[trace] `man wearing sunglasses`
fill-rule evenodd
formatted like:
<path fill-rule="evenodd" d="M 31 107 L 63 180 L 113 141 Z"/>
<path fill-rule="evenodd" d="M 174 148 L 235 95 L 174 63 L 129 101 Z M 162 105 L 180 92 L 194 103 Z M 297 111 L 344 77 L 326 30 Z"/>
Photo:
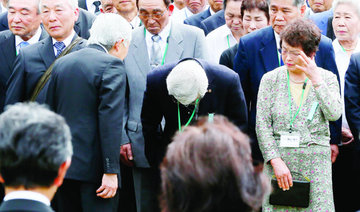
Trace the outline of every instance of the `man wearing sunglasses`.
<path fill-rule="evenodd" d="M 149 211 L 158 210 L 156 195 L 141 195 L 143 192 L 152 193 L 152 181 L 146 176 L 150 173 L 149 165 L 145 157 L 144 150 L 144 141 L 140 116 L 144 91 L 145 89 L 147 73 L 154 68 L 170 62 L 175 62 L 186 57 L 205 59 L 206 55 L 204 33 L 199 29 L 195 27 L 181 24 L 172 23 L 170 19 L 174 6 L 170 4 L 170 0 L 137 0 L 138 15 L 144 25 L 133 31 L 133 38 L 130 45 L 128 55 L 125 60 L 129 88 L 127 110 L 121 149 L 121 161 L 126 165 L 133 167 L 134 183 L 137 206 L 137 211 Z"/>

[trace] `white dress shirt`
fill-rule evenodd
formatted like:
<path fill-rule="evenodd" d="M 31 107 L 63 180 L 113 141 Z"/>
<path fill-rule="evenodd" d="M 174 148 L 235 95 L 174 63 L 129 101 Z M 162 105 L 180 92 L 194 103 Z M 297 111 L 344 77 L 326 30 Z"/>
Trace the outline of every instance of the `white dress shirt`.
<path fill-rule="evenodd" d="M 220 58 L 222 53 L 227 49 L 233 46 L 238 42 L 232 34 L 231 31 L 227 26 L 226 24 L 225 24 L 212 31 L 206 36 L 205 40 L 207 45 L 207 49 L 211 50 L 210 51 L 209 56 L 209 61 L 216 63 L 219 63 Z"/>
<path fill-rule="evenodd" d="M 71 42 L 75 34 L 75 32 L 73 29 L 72 32 L 66 39 L 62 41 L 65 45 L 65 46 L 64 50 L 68 45 L 70 45 Z M 54 52 L 55 56 L 57 53 L 57 49 L 53 46 Z M 53 42 L 53 45 L 56 43 L 54 42 L 58 42 L 56 39 L 52 38 Z"/>
<path fill-rule="evenodd" d="M 98 1 L 100 0 L 86 0 L 86 2 L 87 10 L 92 13 L 95 14 L 95 11 L 96 7 L 93 3 L 93 2 Z M 100 10 L 100 6 L 99 4 L 99 8 Z"/>
<path fill-rule="evenodd" d="M 335 54 L 335 59 L 339 74 L 340 79 L 340 83 L 341 95 L 344 103 L 344 93 L 345 79 L 345 75 L 349 65 L 350 61 L 350 57 L 343 49 L 338 40 L 339 39 L 335 39 L 333 42 L 333 46 Z M 343 107 L 342 126 L 346 128 L 349 128 L 346 118 L 345 113 L 345 105 L 343 105 Z M 355 49 L 352 54 L 359 52 L 360 52 L 360 42 L 358 41 Z"/>
<path fill-rule="evenodd" d="M 161 53 L 162 57 L 164 55 L 167 43 L 167 40 L 170 35 L 171 27 L 171 21 L 169 21 L 169 22 L 162 31 L 158 34 L 160 37 L 161 38 L 159 42 L 161 49 Z M 145 33 L 145 38 L 147 46 L 148 56 L 149 54 L 149 60 L 151 60 L 152 53 L 151 51 L 153 43 L 152 38 L 153 34 L 146 30 Z"/>
<path fill-rule="evenodd" d="M 39 27 L 34 35 L 28 40 L 25 42 L 28 42 L 30 45 L 35 43 L 39 41 L 42 31 L 42 29 L 43 28 Z M 20 45 L 20 43 L 24 41 L 20 36 L 16 35 L 15 36 L 15 45 L 17 54 L 19 53 Z"/>
<path fill-rule="evenodd" d="M 135 16 L 132 21 L 129 22 L 131 27 L 133 28 L 131 29 L 135 29 L 139 27 L 140 26 L 141 20 L 138 16 Z"/>
<path fill-rule="evenodd" d="M 40 193 L 31 191 L 13 191 L 6 195 L 3 200 L 5 201 L 17 199 L 23 199 L 37 201 L 42 203 L 48 206 L 50 206 L 50 201 L 47 197 Z"/>

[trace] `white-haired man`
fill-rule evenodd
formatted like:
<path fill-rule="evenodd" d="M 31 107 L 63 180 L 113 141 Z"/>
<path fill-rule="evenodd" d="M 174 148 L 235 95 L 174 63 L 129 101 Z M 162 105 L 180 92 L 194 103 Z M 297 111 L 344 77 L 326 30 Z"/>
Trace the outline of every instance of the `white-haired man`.
<path fill-rule="evenodd" d="M 186 58 L 177 63 L 172 63 L 156 68 L 147 75 L 147 81 L 142 110 L 141 115 L 142 125 L 145 142 L 145 154 L 153 170 L 152 181 L 155 187 L 160 188 L 159 165 L 165 153 L 167 146 L 171 141 L 171 139 L 177 130 L 181 131 L 182 127 L 195 122 L 199 116 L 212 116 L 215 114 L 220 114 L 226 116 L 237 126 L 242 130 L 246 132 L 247 124 L 247 110 L 244 95 L 240 83 L 239 77 L 236 73 L 224 66 L 198 59 Z M 159 133 L 158 128 L 163 118 L 165 119 L 165 124 L 163 132 Z"/>
<path fill-rule="evenodd" d="M 65 212 L 72 211 L 116 211 L 117 200 L 116 192 L 119 184 L 120 168 L 119 154 L 122 129 L 126 82 L 123 60 L 127 53 L 131 37 L 131 28 L 126 20 L 117 14 L 108 13 L 99 15 L 90 30 L 91 35 L 88 41 L 88 47 L 61 58 L 55 62 L 45 102 L 57 113 L 64 116 L 71 129 L 73 139 L 74 153 L 72 164 L 65 178 L 63 186 L 59 189 L 57 201 L 60 210 Z"/>
<path fill-rule="evenodd" d="M 66 47 L 70 46 L 78 37 L 75 32 L 74 27 L 75 22 L 78 18 L 79 12 L 77 4 L 77 0 L 41 0 L 40 2 L 41 18 L 43 26 L 50 36 L 35 44 L 30 47 L 22 49 L 16 59 L 14 65 L 13 73 L 9 79 L 7 86 L 5 105 L 29 100 L 33 94 L 38 82 L 42 76 L 50 66 Z M 36 101 L 40 103 L 44 102 L 46 91 L 46 85 L 37 96 Z M 86 41 L 81 39 L 72 49 L 71 51 L 75 51 L 86 46 Z"/>

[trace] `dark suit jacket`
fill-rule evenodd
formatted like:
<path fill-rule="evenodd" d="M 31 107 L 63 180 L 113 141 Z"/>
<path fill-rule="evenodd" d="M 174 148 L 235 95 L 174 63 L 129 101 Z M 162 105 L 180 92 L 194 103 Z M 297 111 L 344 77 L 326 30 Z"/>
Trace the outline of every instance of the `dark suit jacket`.
<path fill-rule="evenodd" d="M 166 78 L 170 72 L 177 63 L 171 63 L 157 68 L 150 72 L 147 77 L 147 83 L 145 91 L 141 116 L 145 143 L 145 153 L 149 162 L 152 167 L 157 167 L 161 161 L 165 153 L 167 145 L 171 142 L 171 138 L 178 129 L 178 121 L 177 104 L 171 96 L 169 96 L 166 84 Z M 243 92 L 241 88 L 238 75 L 224 66 L 198 59 L 205 71 L 209 82 L 208 91 L 200 102 L 197 116 L 205 116 L 209 113 L 221 114 L 226 116 L 237 126 L 242 130 L 246 132 L 247 124 L 247 110 Z M 190 106 L 186 107 L 180 104 L 181 122 L 183 126 L 189 119 L 194 108 Z M 163 117 L 165 120 L 164 132 L 158 137 L 157 129 Z"/>
<path fill-rule="evenodd" d="M 115 173 L 120 175 L 120 164 L 119 157 L 123 118 L 126 82 L 126 76 L 123 62 L 119 59 L 106 53 L 102 47 L 97 45 L 92 45 L 73 53 L 65 56 L 56 61 L 53 70 L 47 93 L 46 102 L 50 107 L 55 112 L 63 116 L 70 127 L 72 135 L 73 153 L 71 165 L 64 178 L 97 183 L 100 183 L 104 173 Z"/>
<path fill-rule="evenodd" d="M 215 29 L 225 24 L 224 10 L 220 10 L 215 14 L 207 18 L 200 23 L 200 28 L 203 29 L 203 30 L 205 34 L 206 35 Z"/>
<path fill-rule="evenodd" d="M 262 76 L 267 72 L 277 68 L 279 64 L 276 42 L 274 32 L 271 26 L 269 26 L 246 35 L 240 38 L 238 50 L 234 62 L 234 69 L 239 75 L 246 99 L 249 107 L 249 132 L 252 139 L 256 141 L 255 129 L 256 107 L 258 90 Z M 334 73 L 339 78 L 339 76 L 336 64 L 332 42 L 329 38 L 322 36 L 319 47 L 319 50 L 316 54 L 315 59 L 317 66 L 321 67 Z M 341 120 L 338 120 L 335 125 L 332 121 L 331 124 L 331 143 L 339 143 L 341 134 Z M 258 159 L 262 159 L 259 149 L 253 149 L 254 156 Z"/>
<path fill-rule="evenodd" d="M 78 19 L 75 23 L 74 28 L 75 31 L 78 35 L 79 36 L 85 39 L 88 39 L 90 36 L 89 30 L 91 27 L 96 17 L 95 15 L 81 8 L 79 8 L 79 15 Z M 9 29 L 8 25 L 7 12 L 5 12 L 0 15 L 0 31 Z"/>
<path fill-rule="evenodd" d="M 357 143 L 358 147 L 360 147 L 359 141 L 360 131 L 360 52 L 352 55 L 348 69 L 345 76 L 345 89 L 344 93 L 345 97 L 345 111 L 347 120 L 352 133 Z"/>
<path fill-rule="evenodd" d="M 41 202 L 32 200 L 20 199 L 14 199 L 12 200 L 5 201 L 1 204 L 0 208 L 0 212 L 54 212 L 50 207 L 46 205 Z"/>
<path fill-rule="evenodd" d="M 9 29 L 8 25 L 7 12 L 8 11 L 1 13 L 0 16 L 0 31 L 3 31 Z"/>
<path fill-rule="evenodd" d="M 13 71 L 13 66 L 16 56 L 15 36 L 10 30 L 6 30 L 1 32 L 0 33 L 0 113 L 3 111 L 4 103 L 5 102 L 6 84 L 11 75 Z M 48 36 L 47 32 L 43 29 L 39 40 L 41 40 L 48 37 Z"/>
<path fill-rule="evenodd" d="M 43 40 L 42 40 L 35 44 L 26 47 L 21 50 L 19 54 L 15 59 L 13 73 L 9 79 L 7 85 L 6 96 L 5 101 L 5 105 L 12 104 L 29 100 L 38 81 L 48 68 L 54 61 L 56 59 L 53 48 L 52 38 L 50 36 Z M 40 103 L 43 103 L 45 99 L 46 87 L 40 92 L 40 93 L 36 101 Z M 78 45 L 73 48 L 72 52 L 78 50 L 82 48 L 86 45 L 86 41 L 82 40 Z M 73 40 L 78 37 L 75 33 Z"/>
<path fill-rule="evenodd" d="M 328 18 L 327 26 L 327 30 L 326 35 L 328 37 L 332 40 L 335 40 L 336 38 L 332 24 L 333 18 L 333 16 L 332 16 Z"/>
<path fill-rule="evenodd" d="M 86 0 L 78 0 L 78 6 L 83 9 L 86 10 L 87 10 L 87 7 Z"/>
<path fill-rule="evenodd" d="M 219 64 L 225 65 L 227 67 L 233 70 L 234 59 L 237 52 L 238 46 L 238 44 L 237 44 L 233 46 L 232 47 L 225 50 L 220 57 Z"/>
<path fill-rule="evenodd" d="M 200 22 L 211 16 L 210 10 L 210 6 L 208 9 L 202 12 L 192 16 L 184 20 L 184 24 L 192 25 L 197 27 L 200 28 L 201 28 L 200 24 L 202 23 Z"/>

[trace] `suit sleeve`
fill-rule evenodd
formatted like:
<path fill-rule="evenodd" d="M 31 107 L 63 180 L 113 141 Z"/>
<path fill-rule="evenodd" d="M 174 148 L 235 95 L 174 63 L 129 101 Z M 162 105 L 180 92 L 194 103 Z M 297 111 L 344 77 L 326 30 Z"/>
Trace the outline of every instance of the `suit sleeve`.
<path fill-rule="evenodd" d="M 241 130 L 245 133 L 247 132 L 248 118 L 247 107 L 245 99 L 240 83 L 239 76 L 235 74 L 232 80 L 229 94 L 227 97 L 228 104 L 227 105 L 227 111 L 230 113 L 226 115 L 239 127 L 240 131 Z"/>
<path fill-rule="evenodd" d="M 315 59 L 318 66 L 323 68 L 323 69 L 331 71 L 333 73 L 337 76 L 338 84 L 339 82 L 339 76 L 337 66 L 335 60 L 335 55 L 332 43 L 332 41 L 328 38 L 322 35 L 321 40 L 319 47 L 319 50 Z M 330 121 L 329 123 L 331 140 L 330 141 L 331 144 L 339 144 L 341 141 L 341 119 L 340 119 L 336 121 Z"/>
<path fill-rule="evenodd" d="M 103 158 L 104 173 L 120 173 L 119 160 L 120 144 L 122 131 L 124 103 L 126 84 L 126 78 L 124 68 L 124 64 L 119 60 L 114 60 L 108 65 L 103 74 L 99 91 L 98 123 L 99 125 L 101 149 Z"/>
<path fill-rule="evenodd" d="M 20 51 L 19 55 L 16 57 L 13 68 L 13 72 L 9 79 L 7 83 L 6 94 L 5 101 L 5 105 L 13 104 L 19 102 L 24 101 L 25 99 L 25 82 L 26 74 L 24 66 L 25 61 L 25 57 L 23 53 Z"/>
<path fill-rule="evenodd" d="M 359 142 L 360 140 L 360 103 L 360 66 L 359 62 L 360 58 L 360 54 L 356 54 L 351 57 L 350 64 L 346 73 L 345 78 L 345 111 L 347 120 L 352 133 L 356 141 Z"/>
<path fill-rule="evenodd" d="M 158 85 L 157 76 L 154 72 L 148 75 L 147 80 L 146 89 L 144 93 L 143 104 L 141 114 L 141 118 L 145 143 L 145 154 L 150 165 L 154 166 L 156 162 L 158 155 L 157 157 L 158 150 L 157 146 L 161 141 L 159 139 L 158 128 L 161 122 L 163 115 L 161 111 L 161 99 L 158 98 L 159 89 L 157 89 Z"/>
<path fill-rule="evenodd" d="M 205 37 L 209 32 L 206 25 L 205 25 L 203 21 L 200 23 L 200 28 L 204 31 Z"/>
<path fill-rule="evenodd" d="M 248 60 L 247 55 L 247 50 L 244 43 L 243 39 L 240 39 L 238 49 L 236 54 L 234 60 L 233 70 L 239 75 L 241 84 L 245 97 L 247 105 L 249 105 L 251 97 L 250 94 L 251 93 L 250 86 L 249 69 L 247 61 Z"/>
<path fill-rule="evenodd" d="M 127 134 L 126 126 L 128 121 L 129 113 L 129 87 L 128 80 L 126 80 L 126 89 L 125 96 L 124 107 L 123 122 L 122 137 L 121 141 L 121 145 L 127 144 L 130 143 L 130 140 Z"/>
<path fill-rule="evenodd" d="M 57 99 L 55 95 L 56 95 L 56 88 L 57 80 L 58 76 L 57 71 L 58 68 L 57 67 L 58 62 L 55 62 L 51 75 L 51 77 L 48 83 L 49 83 L 46 94 L 45 103 L 46 104 L 47 104 L 52 111 L 57 111 L 56 104 L 57 106 L 56 99 Z"/>

